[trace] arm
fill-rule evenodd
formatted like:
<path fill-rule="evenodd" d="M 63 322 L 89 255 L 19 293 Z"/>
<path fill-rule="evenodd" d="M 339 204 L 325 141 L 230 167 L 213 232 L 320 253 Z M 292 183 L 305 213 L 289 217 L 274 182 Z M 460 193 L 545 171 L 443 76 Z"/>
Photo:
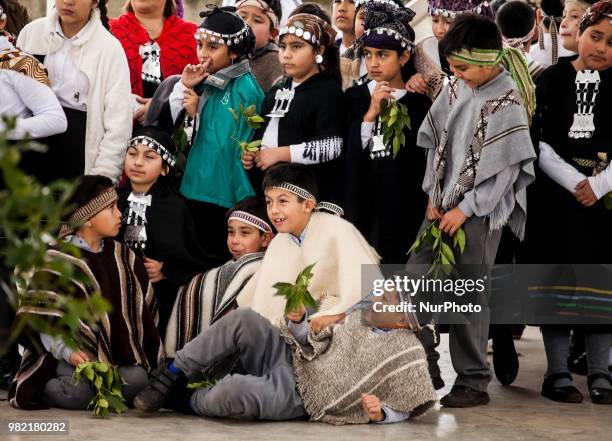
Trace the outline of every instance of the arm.
<path fill-rule="evenodd" d="M 405 421 L 409 418 L 410 414 L 409 412 L 396 411 L 387 406 L 383 404 L 381 407 L 384 418 L 376 423 L 381 424 L 387 424 Z"/>
<path fill-rule="evenodd" d="M 341 153 L 343 145 L 343 139 L 339 136 L 332 136 L 316 140 L 310 141 L 290 146 L 290 154 L 291 162 L 305 164 L 314 164 L 331 161 L 339 157 Z"/>
<path fill-rule="evenodd" d="M 291 320 L 287 320 L 288 328 L 295 338 L 298 343 L 303 346 L 308 345 L 308 327 L 307 314 L 305 314 L 301 322 L 297 323 Z"/>
<path fill-rule="evenodd" d="M 16 73 L 10 77 L 15 91 L 23 103 L 31 113 L 32 117 L 21 118 L 17 117 L 15 129 L 9 134 L 8 138 L 12 140 L 23 139 L 28 135 L 35 139 L 53 135 L 59 133 L 63 133 L 67 127 L 67 122 L 66 117 L 53 91 L 48 87 L 24 75 Z"/>
<path fill-rule="evenodd" d="M 40 338 L 46 350 L 52 354 L 57 360 L 64 360 L 70 364 L 70 358 L 73 350 L 66 345 L 60 338 L 55 338 L 47 334 L 40 333 Z"/>
<path fill-rule="evenodd" d="M 608 193 L 612 191 L 612 165 L 608 165 L 606 169 L 597 175 L 589 177 L 587 179 L 594 193 L 598 200 L 600 199 Z"/>
<path fill-rule="evenodd" d="M 171 94 L 169 98 L 170 109 L 173 121 L 175 124 L 179 114 L 183 111 L 184 105 L 184 93 L 187 89 L 182 83 L 182 81 L 178 81 L 175 85 Z"/>
<path fill-rule="evenodd" d="M 471 190 L 465 193 L 464 199 L 457 205 L 466 217 L 470 217 L 473 215 L 480 217 L 490 214 L 507 192 L 511 189 L 519 174 L 520 170 L 520 164 L 514 164 L 478 185 Z"/>
<path fill-rule="evenodd" d="M 573 193 L 577 184 L 585 179 L 587 177 L 566 162 L 555 152 L 551 146 L 541 140 L 539 144 L 540 150 L 540 154 L 538 160 L 538 164 L 541 170 L 560 186 Z"/>
<path fill-rule="evenodd" d="M 361 124 L 361 135 L 362 147 L 364 150 L 368 148 L 369 143 L 372 138 L 375 124 L 374 122 L 369 122 L 363 121 Z"/>

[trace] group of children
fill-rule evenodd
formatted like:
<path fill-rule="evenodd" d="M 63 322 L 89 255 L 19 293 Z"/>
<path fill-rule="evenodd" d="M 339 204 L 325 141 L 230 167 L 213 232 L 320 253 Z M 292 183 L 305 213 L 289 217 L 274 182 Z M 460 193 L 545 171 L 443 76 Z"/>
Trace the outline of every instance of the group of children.
<path fill-rule="evenodd" d="M 612 190 L 611 133 L 605 126 L 609 113 L 612 55 L 612 2 L 601 0 L 590 7 L 581 0 L 566 1 L 562 20 L 536 13 L 524 3 L 512 0 L 494 15 L 487 2 L 430 0 L 433 36 L 417 44 L 410 23 L 415 13 L 395 0 L 334 1 L 334 20 L 316 4 L 299 5 L 281 26 L 282 11 L 277 0 L 241 0 L 232 8 L 208 8 L 195 34 L 198 64 L 187 64 L 180 75 L 166 77 L 152 95 L 148 115 L 124 145 L 112 134 L 123 129 L 122 113 L 96 112 L 101 90 L 90 87 L 87 78 L 72 65 L 70 88 L 56 74 L 42 77 L 57 91 L 54 106 L 39 113 L 23 98 L 14 138 L 24 131 L 42 137 L 62 132 L 51 111 L 64 108 L 63 124 L 81 126 L 84 145 L 98 145 L 99 155 L 86 146 L 82 178 L 73 197 L 75 208 L 59 235 L 82 250 L 81 260 L 49 250 L 80 268 L 114 307 L 96 331 L 82 325 L 82 347 L 74 351 L 43 333 L 39 342 L 26 342 L 22 364 L 8 395 L 13 406 L 29 409 L 48 405 L 84 409 L 94 392 L 88 385 L 71 383 L 70 377 L 79 362 L 96 359 L 116 364 L 128 382 L 122 391 L 130 403 L 147 413 L 165 407 L 204 416 L 243 417 L 278 420 L 305 417 L 335 424 L 400 421 L 423 414 L 436 400 L 434 390 L 443 387 L 436 361 L 436 339 L 427 328 L 391 329 L 369 324 L 359 276 L 361 265 L 430 263 L 431 255 L 425 250 L 406 256 L 414 239 L 433 221 L 451 237 L 462 227 L 468 240 L 457 264 L 495 264 L 499 248 L 513 236 L 526 243 L 512 258 L 520 262 L 547 263 L 552 254 L 564 263 L 602 263 L 611 243 L 605 232 L 612 219 L 602 200 Z M 440 400 L 447 407 L 469 407 L 488 403 L 489 366 L 487 360 L 488 311 L 461 325 L 449 325 L 451 358 L 458 375 L 452 390 Z M 95 21 L 78 30 L 62 26 L 62 9 L 49 23 L 35 22 L 20 34 L 21 49 L 53 58 L 104 31 Z M 543 326 L 548 367 L 541 395 L 560 402 L 582 401 L 567 368 L 569 328 Z M 608 363 L 612 334 L 607 326 L 581 328 L 586 341 L 590 396 L 594 403 L 612 404 Z M 275 283 L 293 283 L 303 269 L 315 263 L 310 288 L 319 312 L 303 308 L 285 313 L 285 299 L 275 295 Z M 552 55 L 550 62 L 537 58 L 531 46 L 537 37 Z M 179 153 L 187 154 L 185 168 L 177 191 L 174 175 Z M 121 86 L 108 79 L 107 101 L 120 100 Z M 179 152 L 175 141 L 188 126 L 189 150 Z M 24 73 L 33 78 L 39 63 L 0 40 L 34 67 Z M 389 118 L 408 120 L 399 132 L 388 134 Z M 45 117 L 59 128 L 34 133 Z M 257 152 L 238 147 L 253 140 L 262 140 Z M 186 384 L 204 380 L 220 380 L 194 390 Z M 95 120 L 105 129 L 95 136 L 87 129 Z M 114 190 L 120 163 L 125 181 Z M 79 284 L 76 295 L 87 297 L 92 292 Z M 81 52 L 84 69 L 92 52 Z M 97 9 L 89 10 L 88 21 L 97 20 Z M 35 29 L 57 26 L 51 35 Z M 36 314 L 25 306 L 17 314 Z M 338 40 L 332 24 L 343 32 Z"/>

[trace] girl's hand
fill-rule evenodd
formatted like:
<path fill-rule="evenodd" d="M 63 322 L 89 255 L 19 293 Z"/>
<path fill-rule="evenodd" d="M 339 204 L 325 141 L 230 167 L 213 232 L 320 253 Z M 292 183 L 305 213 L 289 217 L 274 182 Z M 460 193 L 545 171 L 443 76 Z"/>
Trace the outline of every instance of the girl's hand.
<path fill-rule="evenodd" d="M 255 155 L 255 162 L 256 166 L 262 170 L 266 170 L 275 164 L 281 162 L 290 162 L 291 159 L 289 147 L 278 147 L 276 148 L 267 148 L 259 150 Z"/>
<path fill-rule="evenodd" d="M 182 73 L 181 77 L 181 81 L 184 86 L 189 89 L 193 89 L 196 85 L 202 82 L 209 74 L 207 71 L 210 62 L 208 61 L 203 64 L 199 64 L 195 65 L 190 64 L 186 65 Z"/>
<path fill-rule="evenodd" d="M 576 191 L 574 194 L 576 200 L 586 206 L 591 206 L 595 204 L 598 200 L 591 187 L 588 179 L 584 179 L 584 180 L 578 183 L 576 187 Z"/>
<path fill-rule="evenodd" d="M 89 361 L 89 358 L 85 352 L 80 350 L 78 351 L 74 351 L 70 356 L 69 363 L 74 367 L 75 367 L 82 363 Z"/>
<path fill-rule="evenodd" d="M 306 312 L 306 308 L 302 305 L 299 309 L 293 311 L 288 314 L 287 315 L 287 319 L 295 323 L 300 323 L 303 319 Z"/>
<path fill-rule="evenodd" d="M 364 393 L 361 397 L 362 406 L 368 417 L 371 421 L 378 422 L 382 421 L 385 417 L 382 410 L 382 406 L 379 398 L 375 395 L 369 395 Z"/>
<path fill-rule="evenodd" d="M 313 332 L 317 334 L 327 327 L 332 325 L 338 322 L 344 318 L 346 314 L 342 313 L 341 314 L 331 315 L 326 315 L 317 317 L 310 320 L 309 325 Z"/>
<path fill-rule="evenodd" d="M 435 220 L 440 219 L 442 218 L 442 214 L 440 210 L 432 206 L 431 201 L 432 200 L 428 200 L 427 208 L 426 213 L 426 217 L 428 221 L 432 222 Z"/>
<path fill-rule="evenodd" d="M 165 275 L 162 272 L 163 262 L 161 262 L 145 257 L 145 261 L 144 264 L 148 274 L 151 283 L 155 283 L 164 279 Z"/>
<path fill-rule="evenodd" d="M 389 83 L 385 81 L 377 83 L 376 87 L 373 92 L 371 97 L 370 106 L 367 112 L 364 117 L 364 122 L 374 122 L 380 113 L 381 109 L 381 104 L 383 100 L 387 100 L 392 99 L 391 93 L 393 89 L 389 87 Z"/>
<path fill-rule="evenodd" d="M 407 91 L 413 93 L 425 94 L 428 90 L 428 86 L 422 74 L 416 73 L 409 79 L 405 86 Z"/>
<path fill-rule="evenodd" d="M 136 99 L 139 104 L 143 104 L 143 106 L 138 108 L 134 113 L 133 118 L 135 120 L 142 124 L 144 123 L 146 116 L 148 110 L 151 102 L 151 98 L 144 98 L 137 96 L 136 95 Z"/>
<path fill-rule="evenodd" d="M 249 170 L 253 168 L 255 162 L 256 154 L 253 152 L 243 151 L 241 156 L 241 160 L 243 167 L 245 170 Z"/>
<path fill-rule="evenodd" d="M 196 117 L 200 97 L 197 95 L 193 89 L 188 89 L 184 91 L 183 105 L 185 109 L 187 114 L 192 118 Z"/>
<path fill-rule="evenodd" d="M 467 219 L 467 217 L 457 206 L 451 210 L 447 212 L 442 216 L 439 227 L 440 230 L 443 231 L 451 236 L 453 236 L 458 229 L 464 224 Z"/>

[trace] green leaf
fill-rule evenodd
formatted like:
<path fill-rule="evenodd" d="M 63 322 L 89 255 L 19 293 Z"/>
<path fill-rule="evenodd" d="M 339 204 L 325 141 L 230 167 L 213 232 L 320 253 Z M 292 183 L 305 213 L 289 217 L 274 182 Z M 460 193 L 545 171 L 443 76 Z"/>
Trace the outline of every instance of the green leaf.
<path fill-rule="evenodd" d="M 394 159 L 397 155 L 400 149 L 400 141 L 398 137 L 394 137 L 393 142 L 393 157 Z"/>
<path fill-rule="evenodd" d="M 456 231 L 455 236 L 456 237 L 459 247 L 460 253 L 463 253 L 465 248 L 466 242 L 466 238 L 464 230 L 460 228 Z"/>
<path fill-rule="evenodd" d="M 103 380 L 104 379 L 100 376 L 96 376 L 96 377 L 94 381 L 94 385 L 97 390 L 98 388 L 98 390 L 102 388 Z"/>
<path fill-rule="evenodd" d="M 102 398 L 98 400 L 97 405 L 102 408 L 108 408 L 108 401 L 106 399 Z"/>
<path fill-rule="evenodd" d="M 454 254 L 453 254 L 452 250 L 449 245 L 442 241 L 441 244 L 442 255 L 443 259 L 445 257 L 448 262 L 454 264 L 455 262 Z"/>
<path fill-rule="evenodd" d="M 604 205 L 606 209 L 612 209 L 612 192 L 608 192 L 604 197 Z"/>
<path fill-rule="evenodd" d="M 232 114 L 233 118 L 235 121 L 239 121 L 239 116 L 235 109 L 231 108 L 228 108 L 228 109 Z"/>
<path fill-rule="evenodd" d="M 94 378 L 94 372 L 90 364 L 88 364 L 84 369 L 85 374 L 88 380 L 93 382 Z"/>

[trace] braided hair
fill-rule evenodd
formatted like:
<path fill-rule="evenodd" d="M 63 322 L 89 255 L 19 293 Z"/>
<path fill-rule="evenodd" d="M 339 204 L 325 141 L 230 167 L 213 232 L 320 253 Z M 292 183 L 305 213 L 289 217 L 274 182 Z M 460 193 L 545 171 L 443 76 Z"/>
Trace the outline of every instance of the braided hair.
<path fill-rule="evenodd" d="M 97 0 L 97 5 L 100 12 L 100 19 L 103 25 L 106 29 L 110 31 L 109 20 L 106 4 L 107 0 Z"/>

